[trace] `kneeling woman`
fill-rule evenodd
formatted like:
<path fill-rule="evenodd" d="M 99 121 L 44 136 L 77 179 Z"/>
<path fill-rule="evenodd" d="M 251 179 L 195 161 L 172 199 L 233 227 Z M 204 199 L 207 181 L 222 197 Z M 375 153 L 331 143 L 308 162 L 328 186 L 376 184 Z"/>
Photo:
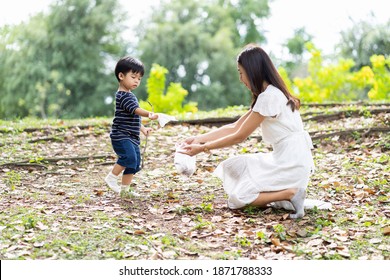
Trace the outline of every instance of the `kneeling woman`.
<path fill-rule="evenodd" d="M 314 165 L 311 151 L 313 147 L 309 134 L 304 130 L 302 120 L 299 112 L 300 100 L 291 95 L 281 77 L 266 52 L 258 46 L 252 44 L 245 47 L 237 57 L 237 64 L 240 80 L 250 91 L 252 95 L 252 101 L 250 109 L 237 122 L 222 127 L 208 133 L 192 137 L 186 139 L 183 152 L 191 156 L 214 149 L 224 148 L 245 141 L 260 125 L 263 140 L 267 143 L 272 145 L 273 151 L 269 153 L 260 153 L 236 156 L 222 162 L 214 172 L 223 182 L 223 187 L 229 196 L 228 205 L 230 209 L 238 209 L 249 205 L 263 207 L 272 202 L 285 201 L 290 201 L 295 210 L 295 214 L 290 214 L 290 218 L 300 218 L 304 216 L 304 202 L 310 175 L 314 169 Z"/>

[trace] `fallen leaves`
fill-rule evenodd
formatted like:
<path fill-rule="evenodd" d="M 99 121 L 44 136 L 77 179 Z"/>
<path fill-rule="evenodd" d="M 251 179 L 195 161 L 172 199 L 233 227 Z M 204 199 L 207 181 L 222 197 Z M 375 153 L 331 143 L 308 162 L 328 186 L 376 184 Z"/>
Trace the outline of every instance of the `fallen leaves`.
<path fill-rule="evenodd" d="M 93 192 L 98 196 L 103 196 L 105 192 L 104 190 L 98 189 L 94 189 Z"/>
<path fill-rule="evenodd" d="M 43 143 L 25 144 L 3 149 L 4 159 L 10 161 L 45 158 L 63 158 L 50 163 L 44 163 L 46 168 L 35 166 L 16 169 L 2 168 L 0 187 L 0 255 L 10 259 L 25 258 L 55 258 L 177 259 L 211 258 L 216 259 L 337 259 L 341 258 L 360 259 L 388 259 L 390 229 L 389 188 L 390 177 L 388 148 L 389 137 L 384 134 L 357 139 L 337 137 L 337 142 L 327 138 L 315 143 L 317 147 L 313 152 L 317 168 L 308 188 L 308 197 L 329 201 L 335 206 L 330 212 L 317 209 L 308 210 L 304 219 L 291 221 L 288 211 L 270 208 L 264 209 L 229 210 L 226 205 L 226 197 L 221 184 L 212 174 L 219 162 L 228 157 L 243 153 L 259 151 L 269 151 L 270 147 L 253 138 L 232 148 L 215 151 L 210 155 L 200 154 L 197 158 L 197 172 L 189 178 L 178 175 L 173 164 L 174 144 L 191 135 L 207 132 L 210 128 L 202 126 L 191 126 L 183 132 L 180 126 L 168 126 L 155 132 L 149 139 L 145 168 L 135 176 L 133 188 L 143 196 L 137 198 L 116 196 L 105 186 L 103 178 L 110 169 L 115 159 L 109 141 L 108 130 L 95 134 L 93 126 L 87 126 L 88 133 L 81 133 L 83 128 L 68 130 L 63 142 L 47 141 Z M 361 118 L 323 123 L 307 123 L 310 131 L 334 128 L 360 126 Z M 51 137 L 55 129 L 11 136 L 20 139 Z M 98 159 L 90 155 L 106 154 L 111 156 Z M 17 172 L 23 179 L 18 182 L 11 171 Z M 14 190 L 6 185 L 11 179 Z"/>
<path fill-rule="evenodd" d="M 271 241 L 274 246 L 280 246 L 281 244 L 279 239 L 277 238 L 271 238 Z"/>
<path fill-rule="evenodd" d="M 297 235 L 301 237 L 306 237 L 308 233 L 305 229 L 300 229 L 297 231 Z"/>

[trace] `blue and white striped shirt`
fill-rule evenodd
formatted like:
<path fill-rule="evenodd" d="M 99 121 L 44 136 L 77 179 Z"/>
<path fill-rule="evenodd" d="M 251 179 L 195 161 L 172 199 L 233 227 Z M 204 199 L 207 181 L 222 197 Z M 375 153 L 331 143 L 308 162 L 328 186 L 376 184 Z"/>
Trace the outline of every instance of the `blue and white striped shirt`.
<path fill-rule="evenodd" d="M 116 106 L 112 127 L 110 135 L 111 139 L 115 141 L 123 140 L 127 139 L 131 141 L 135 144 L 139 146 L 140 144 L 140 139 L 141 117 L 133 112 L 139 107 L 138 99 L 132 92 L 118 91 L 115 96 Z"/>

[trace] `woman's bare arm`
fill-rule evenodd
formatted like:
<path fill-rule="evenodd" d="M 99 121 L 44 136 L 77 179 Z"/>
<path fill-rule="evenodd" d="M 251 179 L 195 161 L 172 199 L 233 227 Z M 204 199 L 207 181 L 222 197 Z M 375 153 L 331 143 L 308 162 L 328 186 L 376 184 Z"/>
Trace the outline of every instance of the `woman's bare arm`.
<path fill-rule="evenodd" d="M 234 145 L 242 142 L 250 135 L 255 131 L 264 119 L 265 117 L 256 112 L 250 112 L 242 123 L 241 121 L 239 126 L 234 133 L 228 134 L 226 136 L 207 142 L 203 144 L 195 144 L 189 145 L 185 147 L 183 153 L 185 153 L 192 156 L 197 154 L 203 151 L 209 151 L 207 150 L 222 148 Z"/>
<path fill-rule="evenodd" d="M 237 131 L 240 127 L 245 121 L 251 112 L 251 110 L 249 110 L 243 115 L 235 122 L 234 123 L 223 126 L 213 131 L 193 137 L 192 141 L 185 141 L 189 144 L 204 143 L 225 137 L 228 135 L 236 133 Z"/>

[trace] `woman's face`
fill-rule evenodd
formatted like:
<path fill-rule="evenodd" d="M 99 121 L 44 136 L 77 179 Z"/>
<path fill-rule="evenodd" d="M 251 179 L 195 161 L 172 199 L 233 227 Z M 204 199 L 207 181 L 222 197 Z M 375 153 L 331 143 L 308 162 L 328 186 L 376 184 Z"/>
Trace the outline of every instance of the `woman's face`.
<path fill-rule="evenodd" d="M 240 81 L 241 82 L 250 90 L 251 90 L 249 80 L 246 73 L 244 68 L 238 63 L 237 65 L 237 69 L 239 73 L 239 77 Z"/>

